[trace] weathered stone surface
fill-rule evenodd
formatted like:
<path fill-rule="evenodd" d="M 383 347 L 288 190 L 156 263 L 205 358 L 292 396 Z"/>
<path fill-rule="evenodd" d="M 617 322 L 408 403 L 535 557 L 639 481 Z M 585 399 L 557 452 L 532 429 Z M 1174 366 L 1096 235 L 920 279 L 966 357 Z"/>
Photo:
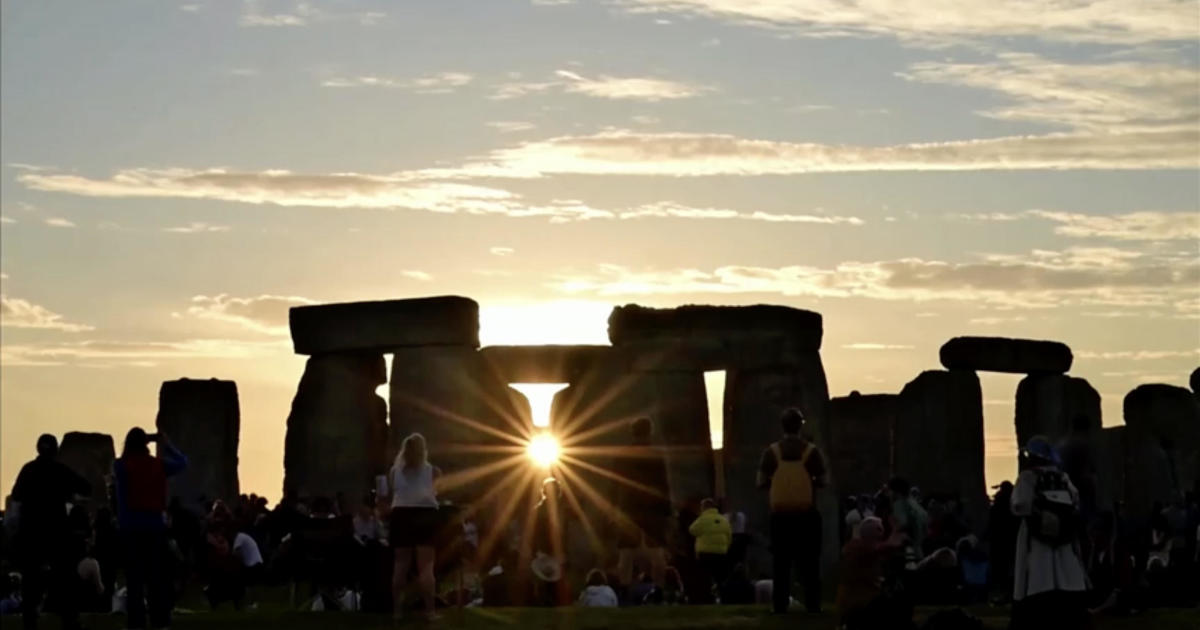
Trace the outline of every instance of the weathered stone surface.
<path fill-rule="evenodd" d="M 956 337 L 945 343 L 940 350 L 940 359 L 943 366 L 951 370 L 965 370 L 1019 373 L 1066 373 L 1070 368 L 1074 358 L 1069 347 L 1059 342 L 993 337 Z"/>
<path fill-rule="evenodd" d="M 1200 489 L 1200 404 L 1188 389 L 1164 384 L 1146 384 L 1133 389 L 1124 399 L 1123 410 L 1126 427 L 1126 499 L 1131 514 L 1145 514 L 1154 502 L 1178 500 L 1188 491 Z"/>
<path fill-rule="evenodd" d="M 374 392 L 386 379 L 386 368 L 382 355 L 371 354 L 318 356 L 308 359 L 288 417 L 284 459 L 284 491 L 300 498 L 326 497 L 332 499 L 343 498 L 345 508 L 351 509 L 360 503 L 373 486 L 373 478 L 387 469 L 387 404 Z"/>
<path fill-rule="evenodd" d="M 979 533 L 985 525 L 988 503 L 984 473 L 984 437 L 981 388 L 979 378 L 974 372 L 963 370 L 925 371 L 901 390 L 893 443 L 895 472 L 920 488 L 926 496 L 941 494 L 959 496 L 973 527 Z"/>
<path fill-rule="evenodd" d="M 614 351 L 611 346 L 589 345 L 534 345 L 526 346 L 510 345 L 506 346 L 488 346 L 479 351 L 486 365 L 505 383 L 568 383 L 578 379 L 589 369 Z"/>
<path fill-rule="evenodd" d="M 892 437 L 900 396 L 893 394 L 861 394 L 853 391 L 849 396 L 834 398 L 830 400 L 830 459 L 841 495 L 872 493 L 892 476 Z"/>
<path fill-rule="evenodd" d="M 1030 374 L 1017 384 L 1015 419 L 1018 444 L 1024 444 L 1035 435 L 1042 435 L 1057 444 L 1072 433 L 1073 423 L 1077 417 L 1085 419 L 1087 433 L 1097 432 L 1102 426 L 1100 394 L 1084 379 L 1058 374 L 1043 374 Z"/>
<path fill-rule="evenodd" d="M 91 485 L 91 495 L 86 503 L 92 510 L 108 506 L 108 480 L 112 473 L 115 454 L 113 438 L 107 434 L 100 433 L 68 432 L 63 437 L 59 451 L 59 461 L 84 478 Z"/>
<path fill-rule="evenodd" d="M 781 306 L 765 305 L 743 306 L 719 306 L 689 305 L 668 309 L 659 309 L 633 305 L 614 308 L 609 320 L 609 339 L 616 346 L 635 342 L 694 339 L 700 341 L 787 336 L 795 340 L 802 350 L 819 351 L 822 337 L 822 317 L 818 313 Z"/>
<path fill-rule="evenodd" d="M 782 436 L 780 417 L 785 408 L 798 407 L 807 419 L 806 431 L 828 457 L 830 452 L 829 400 L 826 377 L 818 353 L 810 352 L 799 367 L 731 371 L 727 373 L 722 458 L 729 507 L 747 514 L 749 530 L 765 539 L 768 534 L 768 508 L 766 495 L 757 488 L 756 480 L 758 465 L 763 451 Z M 818 492 L 817 500 L 827 532 L 838 532 L 839 512 L 834 472 L 828 487 Z M 765 547 L 753 547 L 748 560 L 752 573 L 770 571 L 769 554 Z M 823 544 L 823 566 L 829 567 L 837 560 L 838 544 Z"/>
<path fill-rule="evenodd" d="M 186 379 L 163 382 L 159 396 L 159 408 L 156 424 L 159 431 L 167 433 L 174 445 L 188 457 L 189 465 L 184 471 L 170 480 L 171 494 L 180 498 L 185 505 L 194 508 L 202 508 L 204 502 L 219 499 L 230 501 L 239 495 L 238 458 L 240 423 L 240 410 L 236 382 L 215 379 L 199 380 Z"/>
<path fill-rule="evenodd" d="M 814 351 L 802 347 L 812 341 L 785 335 L 753 335 L 749 333 L 741 336 L 715 336 L 711 338 L 657 339 L 626 342 L 616 348 L 631 371 L 654 372 L 697 372 L 739 369 L 759 369 L 781 367 L 797 367 L 803 363 L 803 357 Z"/>
<path fill-rule="evenodd" d="M 1197 367 L 1190 375 L 1189 383 L 1190 387 L 1195 395 L 1200 396 L 1200 367 Z"/>
<path fill-rule="evenodd" d="M 478 347 L 478 304 L 473 300 L 455 295 L 425 298 L 315 305 L 290 308 L 289 319 L 294 348 L 297 354 L 317 355 L 331 353 L 362 352 L 382 353 L 405 347 L 432 345 L 460 345 Z"/>
<path fill-rule="evenodd" d="M 402 440 L 412 433 L 420 433 L 426 438 L 431 463 L 441 468 L 445 476 L 440 492 L 442 497 L 458 503 L 474 503 L 514 495 L 517 480 L 530 469 L 523 455 L 524 443 L 533 430 L 529 405 L 525 398 L 491 370 L 480 353 L 468 346 L 405 348 L 393 354 L 392 375 L 389 383 L 391 444 L 389 463 L 398 451 Z M 514 491 L 497 493 L 496 489 L 505 487 Z"/>

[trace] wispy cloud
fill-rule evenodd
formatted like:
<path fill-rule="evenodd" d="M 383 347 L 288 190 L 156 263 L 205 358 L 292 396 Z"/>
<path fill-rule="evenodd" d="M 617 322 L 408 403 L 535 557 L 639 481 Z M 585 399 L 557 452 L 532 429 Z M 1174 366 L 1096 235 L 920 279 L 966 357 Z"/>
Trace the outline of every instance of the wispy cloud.
<path fill-rule="evenodd" d="M 1174 212 L 1152 211 L 1139 211 L 1116 214 L 1089 214 L 1074 212 L 1039 210 L 1029 210 L 1022 212 L 1005 213 L 1001 212 L 950 215 L 956 219 L 1007 222 L 1033 218 L 1050 221 L 1059 224 L 1053 229 L 1056 234 L 1076 238 L 1093 238 L 1126 241 L 1145 241 L 1200 240 L 1200 214 L 1194 211 Z"/>
<path fill-rule="evenodd" d="M 515 249 L 508 247 L 496 246 L 498 247 L 491 247 L 489 250 L 490 253 L 494 255 L 503 257 L 506 256 L 510 256 L 515 253 Z"/>
<path fill-rule="evenodd" d="M 66 321 L 62 315 L 55 313 L 44 307 L 19 298 L 12 298 L 0 293 L 0 326 L 16 328 L 43 329 L 74 333 L 94 330 L 91 326 Z"/>
<path fill-rule="evenodd" d="M 59 217 L 51 217 L 44 220 L 45 224 L 52 227 L 67 228 L 72 228 L 77 227 L 75 223 L 67 219 Z"/>
<path fill-rule="evenodd" d="M 203 199 L 259 204 L 337 208 L 409 209 L 443 213 L 487 214 L 514 217 L 547 217 L 554 221 L 645 218 L 730 219 L 796 223 L 861 225 L 864 221 L 858 217 L 820 214 L 788 214 L 759 211 L 745 212 L 730 209 L 689 207 L 675 202 L 663 201 L 616 209 L 596 208 L 580 200 L 558 199 L 545 203 L 532 203 L 507 190 L 449 182 L 429 182 L 422 179 L 442 172 L 413 171 L 384 175 L 348 173 L 318 174 L 298 174 L 285 171 L 235 172 L 217 169 L 203 170 L 179 169 L 126 169 L 107 179 L 94 179 L 66 173 L 24 173 L 17 180 L 33 189 L 96 197 L 146 197 Z M 213 228 L 207 224 L 195 224 L 184 228 Z"/>
<path fill-rule="evenodd" d="M 221 225 L 215 225 L 202 222 L 193 222 L 187 225 L 163 228 L 162 231 L 170 233 L 190 234 L 199 233 L 224 232 L 229 231 L 229 226 Z"/>
<path fill-rule="evenodd" d="M 286 2 L 263 0 L 245 0 L 238 24 L 243 27 L 303 27 L 317 22 L 338 21 L 351 21 L 366 26 L 371 26 L 380 22 L 387 15 L 381 12 L 373 11 L 353 12 L 331 11 L 327 9 L 318 8 L 315 3 L 303 1 Z"/>
<path fill-rule="evenodd" d="M 916 301 L 945 300 L 1042 309 L 1055 306 L 1101 304 L 1123 307 L 1165 307 L 1200 296 L 1200 260 L 1159 259 L 1132 252 L 1103 248 L 1073 248 L 1059 252 L 1037 250 L 1025 256 L 980 256 L 977 262 L 950 262 L 912 258 L 871 262 L 845 262 L 829 268 L 794 265 L 782 267 L 724 266 L 708 271 L 695 269 L 635 270 L 619 265 L 600 265 L 595 273 L 559 274 L 550 286 L 564 293 L 615 296 L 734 294 L 754 293 L 829 298 L 861 298 Z"/>
<path fill-rule="evenodd" d="M 462 72 L 441 72 L 409 79 L 402 79 L 369 75 L 349 77 L 334 77 L 322 81 L 321 86 L 332 88 L 361 88 L 368 87 L 401 89 L 408 90 L 421 94 L 447 94 L 471 83 L 474 75 Z"/>
<path fill-rule="evenodd" d="M 1200 82 L 1200 70 L 1193 66 L 1172 65 L 1156 62 L 1064 63 L 1025 53 L 1002 53 L 994 61 L 983 63 L 955 63 L 933 62 L 918 63 L 898 75 L 914 81 L 953 84 L 999 92 L 1016 102 L 1012 105 L 981 111 L 983 115 L 997 119 L 1027 121 L 1104 134 L 1123 131 L 1165 130 L 1194 131 L 1200 123 L 1200 102 L 1196 98 L 1196 87 Z"/>
<path fill-rule="evenodd" d="M 13 224 L 17 223 L 17 220 L 7 216 L 0 216 L 0 223 L 7 224 Z"/>
<path fill-rule="evenodd" d="M 651 11 L 695 14 L 768 28 L 784 30 L 792 35 L 816 37 L 859 37 L 892 36 L 906 40 L 940 43 L 978 38 L 1031 37 L 1051 41 L 1112 43 L 1136 43 L 1162 41 L 1192 41 L 1195 37 L 1195 6 L 1187 0 L 1146 0 L 1132 4 L 1114 0 L 1073 0 L 1069 2 L 1043 2 L 1039 0 L 961 0 L 932 7 L 925 3 L 883 3 L 870 0 L 694 0 L 626 0 L 620 4 L 631 11 Z"/>
<path fill-rule="evenodd" d="M 263 295 L 240 298 L 222 294 L 214 296 L 197 295 L 193 297 L 187 311 L 190 316 L 234 324 L 247 329 L 266 334 L 284 336 L 288 334 L 288 312 L 291 307 L 309 305 L 315 302 L 306 298 L 294 296 Z"/>
<path fill-rule="evenodd" d="M 882 146 L 861 146 L 786 142 L 707 133 L 653 133 L 617 130 L 582 136 L 560 136 L 494 151 L 489 162 L 473 165 L 476 170 L 488 166 L 498 174 L 507 172 L 511 177 L 556 174 L 694 176 L 737 175 L 787 175 L 834 172 L 899 171 L 1059 170 L 1070 169 L 1193 169 L 1200 163 L 1195 148 L 1200 141 L 1200 131 L 1194 129 L 1103 134 L 1066 133 Z"/>
<path fill-rule="evenodd" d="M 181 341 L 161 342 L 92 340 L 68 343 L 6 344 L 0 347 L 0 365 L 7 367 L 19 367 L 55 366 L 68 364 L 87 365 L 105 367 L 113 365 L 148 366 L 167 360 L 228 359 L 257 359 L 270 356 L 285 356 L 291 354 L 291 344 L 289 340 L 249 341 L 222 339 L 190 339 Z"/>
<path fill-rule="evenodd" d="M 485 123 L 486 125 L 502 133 L 514 133 L 532 130 L 536 128 L 536 124 L 526 121 L 493 121 Z"/>
<path fill-rule="evenodd" d="M 559 70 L 554 73 L 555 78 L 547 81 L 517 82 L 504 83 L 496 87 L 491 97 L 495 100 L 504 100 L 552 90 L 560 90 L 567 93 L 613 100 L 633 100 L 651 102 L 691 98 L 711 89 L 706 87 L 654 77 L 619 77 L 604 75 L 590 78 L 574 71 Z"/>
<path fill-rule="evenodd" d="M 910 350 L 915 348 L 911 345 L 875 343 L 864 342 L 845 344 L 841 346 L 843 349 L 854 350 Z"/>
<path fill-rule="evenodd" d="M 430 282 L 433 280 L 433 276 L 426 272 L 418 270 L 403 270 L 399 272 L 401 275 L 410 279 L 422 282 Z"/>
<path fill-rule="evenodd" d="M 1181 350 L 1149 350 L 1127 351 L 1090 351 L 1086 350 L 1073 352 L 1076 358 L 1090 360 L 1116 360 L 1147 361 L 1167 359 L 1200 357 L 1200 348 Z"/>

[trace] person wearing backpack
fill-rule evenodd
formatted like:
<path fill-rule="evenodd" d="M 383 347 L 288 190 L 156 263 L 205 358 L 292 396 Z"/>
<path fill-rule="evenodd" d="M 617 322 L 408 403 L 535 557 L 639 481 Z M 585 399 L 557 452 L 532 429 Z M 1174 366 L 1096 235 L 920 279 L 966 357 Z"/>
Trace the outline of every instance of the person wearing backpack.
<path fill-rule="evenodd" d="M 1090 621 L 1086 606 L 1086 594 L 1089 587 L 1087 575 L 1081 558 L 1079 540 L 1082 533 L 1078 491 L 1060 467 L 1057 453 L 1045 437 L 1037 436 L 1031 439 L 1022 451 L 1029 466 L 1020 473 L 1012 494 L 1011 505 L 1013 513 L 1021 519 L 1016 545 L 1012 618 L 1009 628 L 1034 630 L 1038 628 L 1087 628 Z"/>
<path fill-rule="evenodd" d="M 773 610 L 780 614 L 787 612 L 791 590 L 791 572 L 794 564 L 798 570 L 804 585 L 806 610 L 811 613 L 820 612 L 821 597 L 820 564 L 822 537 L 822 520 L 816 506 L 816 490 L 824 485 L 825 469 L 824 458 L 816 445 L 802 436 L 804 416 L 798 409 L 792 408 L 784 411 L 781 417 L 784 438 L 770 445 L 762 454 L 758 476 L 758 486 L 769 491 L 770 514 L 769 527 L 773 559 Z"/>

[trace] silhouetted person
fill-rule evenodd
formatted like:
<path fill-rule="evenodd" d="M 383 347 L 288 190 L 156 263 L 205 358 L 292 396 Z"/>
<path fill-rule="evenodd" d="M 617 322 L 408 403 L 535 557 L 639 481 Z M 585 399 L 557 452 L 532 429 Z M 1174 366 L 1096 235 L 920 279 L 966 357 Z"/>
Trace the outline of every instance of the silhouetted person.
<path fill-rule="evenodd" d="M 842 551 L 840 570 L 840 583 L 837 594 L 837 607 L 839 618 L 848 630 L 899 629 L 912 626 L 912 607 L 907 602 L 886 594 L 883 589 L 885 566 L 889 556 L 898 553 L 906 541 L 903 533 L 897 532 L 885 539 L 883 522 L 875 516 L 866 517 L 859 525 L 859 532 L 847 542 Z"/>
<path fill-rule="evenodd" d="M 1029 467 L 1021 472 L 1014 488 L 1011 505 L 1013 513 L 1022 519 L 1017 539 L 1011 628 L 1023 630 L 1078 628 L 1087 628 L 1086 594 L 1088 581 L 1079 550 L 1080 525 L 1078 492 L 1065 473 L 1060 470 L 1057 453 L 1044 437 L 1032 437 L 1023 450 Z"/>
<path fill-rule="evenodd" d="M 114 464 L 115 487 L 118 511 L 118 527 L 121 538 L 127 586 L 127 616 L 129 628 L 145 628 L 147 619 L 146 602 L 149 606 L 150 627 L 161 628 L 169 627 L 172 604 L 172 582 L 169 575 L 166 512 L 168 491 L 167 478 L 186 469 L 187 458 L 173 446 L 164 434 L 149 434 L 135 426 L 126 436 L 121 457 Z M 151 456 L 148 444 L 157 441 L 159 456 Z"/>
<path fill-rule="evenodd" d="M 64 546 L 69 534 L 67 503 L 74 500 L 75 495 L 89 495 L 92 489 L 85 480 L 57 460 L 58 442 L 54 436 L 45 433 L 37 439 L 37 458 L 23 466 L 14 485 L 11 497 L 20 504 L 18 528 L 14 544 L 22 575 L 22 609 L 24 628 L 36 628 L 42 596 L 49 590 L 60 592 L 69 584 L 74 568 Z M 68 601 L 58 609 L 65 627 L 78 626 L 77 612 L 74 608 L 74 598 L 62 597 Z"/>
<path fill-rule="evenodd" d="M 1013 582 L 1013 567 L 1018 529 L 1020 524 L 1019 519 L 1013 514 L 1011 506 L 1013 487 L 1012 482 L 1004 481 L 996 487 L 997 491 L 990 506 L 987 536 L 990 549 L 990 586 L 993 591 L 1000 590 L 1001 601 L 1008 601 L 1011 596 L 1011 586 Z"/>
<path fill-rule="evenodd" d="M 805 420 L 799 409 L 792 408 L 783 412 L 781 419 L 783 438 L 763 451 L 758 474 L 758 487 L 769 490 L 770 514 L 770 534 L 773 558 L 773 608 L 776 613 L 785 613 L 788 608 L 792 583 L 791 572 L 794 565 L 800 573 L 804 585 L 806 610 L 819 613 L 821 600 L 820 563 L 822 536 L 822 522 L 816 503 L 817 490 L 824 485 L 825 469 L 824 458 L 816 445 L 801 435 Z"/>
<path fill-rule="evenodd" d="M 620 578 L 623 586 L 628 587 L 633 581 L 635 564 L 642 567 L 648 567 L 655 584 L 662 586 L 666 565 L 665 540 L 672 514 L 665 456 L 663 452 L 652 445 L 652 424 L 649 418 L 638 418 L 631 426 L 631 445 L 621 459 L 613 463 L 614 471 L 631 483 L 618 483 L 616 505 L 619 534 L 618 541 Z"/>
<path fill-rule="evenodd" d="M 542 483 L 541 498 L 534 510 L 532 544 L 534 575 L 538 578 L 537 587 L 539 591 L 536 598 L 539 603 L 547 605 L 569 605 L 571 598 L 571 593 L 562 572 L 567 559 L 565 551 L 564 536 L 568 514 L 564 507 L 561 487 L 555 478 L 548 478 Z"/>
<path fill-rule="evenodd" d="M 394 616 L 399 617 L 402 613 L 406 594 L 409 570 L 415 557 L 419 584 L 426 615 L 431 618 L 435 615 L 435 543 L 439 528 L 438 501 L 435 488 L 435 481 L 440 473 L 428 460 L 426 442 L 422 434 L 414 433 L 404 439 L 389 475 L 392 510 L 389 523 L 389 539 L 394 552 L 393 595 Z"/>
<path fill-rule="evenodd" d="M 905 478 L 896 477 L 888 481 L 888 489 L 891 500 L 891 512 L 892 530 L 902 533 L 906 537 L 905 560 L 906 568 L 913 568 L 924 558 L 924 544 L 929 522 L 929 515 L 920 504 L 918 498 L 919 494 Z"/>

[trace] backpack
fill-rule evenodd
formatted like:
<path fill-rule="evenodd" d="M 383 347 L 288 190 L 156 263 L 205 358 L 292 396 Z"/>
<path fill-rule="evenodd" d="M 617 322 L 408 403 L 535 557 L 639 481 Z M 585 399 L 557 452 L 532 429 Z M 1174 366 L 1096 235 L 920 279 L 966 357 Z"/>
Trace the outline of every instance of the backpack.
<path fill-rule="evenodd" d="M 1067 475 L 1057 470 L 1038 471 L 1032 512 L 1028 519 L 1029 533 L 1035 539 L 1053 548 L 1073 543 L 1079 536 L 1082 526 L 1079 511 L 1071 498 Z"/>
<path fill-rule="evenodd" d="M 775 458 L 777 466 L 771 482 L 769 498 L 771 512 L 790 512 L 811 510 L 814 505 L 814 493 L 813 482 L 806 465 L 814 447 L 811 443 L 806 444 L 802 456 L 797 460 L 787 461 L 783 460 L 780 443 L 776 442 L 769 447 Z"/>

